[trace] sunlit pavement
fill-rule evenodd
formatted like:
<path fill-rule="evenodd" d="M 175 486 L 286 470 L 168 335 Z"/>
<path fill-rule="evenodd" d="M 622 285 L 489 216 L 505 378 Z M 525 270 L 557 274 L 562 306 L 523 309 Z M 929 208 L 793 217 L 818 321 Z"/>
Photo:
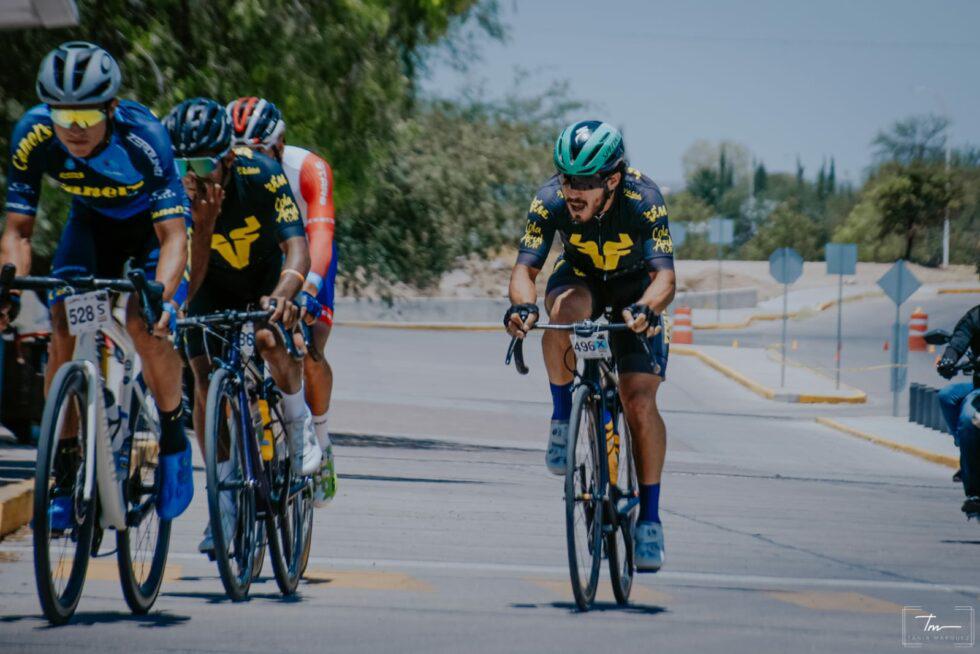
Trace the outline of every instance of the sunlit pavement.
<path fill-rule="evenodd" d="M 295 597 L 282 599 L 271 577 L 253 586 L 251 601 L 235 604 L 225 599 L 215 566 L 195 551 L 206 519 L 201 472 L 194 507 L 175 524 L 168 579 L 150 616 L 129 616 L 117 585 L 114 556 L 94 561 L 77 616 L 69 626 L 51 630 L 39 616 L 27 529 L 0 544 L 0 649 L 7 651 L 320 651 L 402 652 L 639 650 L 646 651 L 896 651 L 902 644 L 902 607 L 922 606 L 941 616 L 978 601 L 980 578 L 976 565 L 980 526 L 966 523 L 959 511 L 962 493 L 945 468 L 853 438 L 813 423 L 813 414 L 833 415 L 839 408 L 800 407 L 766 401 L 688 357 L 673 357 L 661 398 L 670 435 L 662 498 L 668 563 L 661 574 L 639 576 L 630 607 L 615 606 L 604 571 L 596 610 L 585 615 L 574 612 L 567 576 L 561 481 L 544 470 L 543 453 L 550 402 L 536 338 L 528 344 L 529 377 L 502 366 L 506 339 L 496 334 L 336 329 L 329 351 L 337 376 L 331 427 L 337 434 L 338 498 L 318 514 L 308 578 Z"/>

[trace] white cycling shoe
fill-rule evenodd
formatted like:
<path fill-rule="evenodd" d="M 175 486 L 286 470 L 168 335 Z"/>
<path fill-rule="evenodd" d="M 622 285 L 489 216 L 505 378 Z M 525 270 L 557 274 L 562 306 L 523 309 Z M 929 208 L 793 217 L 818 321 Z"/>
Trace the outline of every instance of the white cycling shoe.
<path fill-rule="evenodd" d="M 549 471 L 553 474 L 559 476 L 564 476 L 566 472 L 567 444 L 568 440 L 569 425 L 569 421 L 562 421 L 552 420 L 551 423 L 549 440 L 546 455 L 546 464 Z"/>
<path fill-rule="evenodd" d="M 308 411 L 303 418 L 287 422 L 285 426 L 287 434 L 290 451 L 292 472 L 297 475 L 310 475 L 318 471 L 322 456 L 322 451 L 317 441 L 313 426 L 312 417 Z"/>
<path fill-rule="evenodd" d="M 634 562 L 638 572 L 656 572 L 660 570 L 664 561 L 664 546 L 663 527 L 661 523 L 651 522 L 637 522 L 634 537 Z"/>
<path fill-rule="evenodd" d="M 221 511 L 221 520 L 222 530 L 227 546 L 234 540 L 234 533 L 237 526 L 237 504 L 235 503 L 232 491 L 222 491 L 219 496 L 219 504 Z M 211 555 L 215 551 L 215 547 L 212 533 L 210 519 L 204 531 L 204 536 L 198 547 L 199 552 Z"/>

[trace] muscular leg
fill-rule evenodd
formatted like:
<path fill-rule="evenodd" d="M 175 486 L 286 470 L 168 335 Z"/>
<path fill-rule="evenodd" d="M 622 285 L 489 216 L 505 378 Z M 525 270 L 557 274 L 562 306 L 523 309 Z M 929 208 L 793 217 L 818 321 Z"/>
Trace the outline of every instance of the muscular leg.
<path fill-rule="evenodd" d="M 314 416 L 322 416 L 329 410 L 333 381 L 333 375 L 332 370 L 323 353 L 332 327 L 318 320 L 312 327 L 313 348 L 322 356 L 318 362 L 307 356 L 303 362 L 306 400 Z"/>
<path fill-rule="evenodd" d="M 656 405 L 656 395 L 662 380 L 656 375 L 641 373 L 627 373 L 620 376 L 620 394 L 632 436 L 636 457 L 638 478 L 641 484 L 660 484 L 666 447 L 666 427 Z"/>
<path fill-rule="evenodd" d="M 257 331 L 255 337 L 257 350 L 269 366 L 271 376 L 278 387 L 284 394 L 293 395 L 302 389 L 303 371 L 302 363 L 293 359 L 284 347 L 278 341 L 276 337 L 270 329 L 264 328 Z"/>
<path fill-rule="evenodd" d="M 131 296 L 127 306 L 126 319 L 126 327 L 140 357 L 143 369 L 143 375 L 160 411 L 169 412 L 179 407 L 181 400 L 182 374 L 183 362 L 170 341 L 153 336 L 148 333 L 145 322 L 139 314 L 136 296 Z"/>
<path fill-rule="evenodd" d="M 196 437 L 202 456 L 205 452 L 205 427 L 206 405 L 209 383 L 210 364 L 206 355 L 200 355 L 190 359 L 189 363 L 194 377 L 194 400 L 193 423 Z"/>
<path fill-rule="evenodd" d="M 582 285 L 555 289 L 546 297 L 545 306 L 551 323 L 568 323 L 589 319 L 592 309 L 592 297 L 590 291 Z M 571 345 L 569 332 L 553 330 L 546 330 L 542 338 L 542 348 L 549 381 L 556 386 L 569 384 L 574 378 L 570 370 L 574 369 L 576 362 L 574 355 L 570 350 Z"/>

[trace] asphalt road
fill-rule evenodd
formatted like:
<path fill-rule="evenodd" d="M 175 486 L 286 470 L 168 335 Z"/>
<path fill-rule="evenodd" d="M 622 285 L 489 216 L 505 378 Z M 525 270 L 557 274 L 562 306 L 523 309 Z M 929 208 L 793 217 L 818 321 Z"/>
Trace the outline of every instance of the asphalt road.
<path fill-rule="evenodd" d="M 71 625 L 51 630 L 38 615 L 27 529 L 0 544 L 0 651 L 485 652 L 654 651 L 667 652 L 880 652 L 901 650 L 903 606 L 923 606 L 944 619 L 958 606 L 976 606 L 980 588 L 978 527 L 961 519 L 961 490 L 952 484 L 945 468 L 850 437 L 813 423 L 813 413 L 834 414 L 839 408 L 800 407 L 765 401 L 689 357 L 673 357 L 661 398 L 670 434 L 662 497 L 668 563 L 660 574 L 639 576 L 629 608 L 614 605 L 604 572 L 597 611 L 575 613 L 567 578 L 561 481 L 547 474 L 543 462 L 550 401 L 536 338 L 528 346 L 532 374 L 522 378 L 502 364 L 506 339 L 498 334 L 336 329 L 329 350 L 338 381 L 330 427 L 338 434 L 339 497 L 318 514 L 309 577 L 295 598 L 281 599 L 271 577 L 254 586 L 251 601 L 236 605 L 225 599 L 215 567 L 195 551 L 207 516 L 202 493 L 175 526 L 168 580 L 152 613 L 142 618 L 128 615 L 115 578 L 113 556 L 94 562 L 77 616 Z M 877 335 L 848 338 L 848 356 L 871 350 Z M 861 311 L 876 312 L 872 306 L 847 305 L 846 324 Z M 820 343 L 819 317 L 814 319 L 812 343 Z"/>

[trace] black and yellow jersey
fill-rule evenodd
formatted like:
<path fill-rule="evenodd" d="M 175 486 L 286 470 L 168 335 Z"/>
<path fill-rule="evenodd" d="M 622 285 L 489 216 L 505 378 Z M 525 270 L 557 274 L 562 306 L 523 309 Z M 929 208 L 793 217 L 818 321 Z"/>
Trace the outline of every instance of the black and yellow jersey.
<path fill-rule="evenodd" d="M 561 235 L 565 260 L 582 273 L 606 280 L 646 268 L 651 271 L 673 268 L 673 247 L 669 231 L 666 206 L 658 185 L 634 168 L 628 168 L 617 191 L 609 211 L 585 223 L 577 223 L 572 220 L 564 198 L 558 176 L 552 177 L 537 193 L 530 206 L 524 233 L 520 241 L 518 263 L 539 269 L 543 266 L 556 232 Z"/>
<path fill-rule="evenodd" d="M 223 274 L 247 272 L 250 276 L 254 273 L 273 266 L 278 270 L 283 256 L 279 243 L 293 237 L 305 237 L 305 230 L 299 210 L 282 166 L 276 161 L 246 147 L 235 149 L 236 157 L 232 165 L 221 208 L 212 236 L 208 275 L 213 271 Z"/>

